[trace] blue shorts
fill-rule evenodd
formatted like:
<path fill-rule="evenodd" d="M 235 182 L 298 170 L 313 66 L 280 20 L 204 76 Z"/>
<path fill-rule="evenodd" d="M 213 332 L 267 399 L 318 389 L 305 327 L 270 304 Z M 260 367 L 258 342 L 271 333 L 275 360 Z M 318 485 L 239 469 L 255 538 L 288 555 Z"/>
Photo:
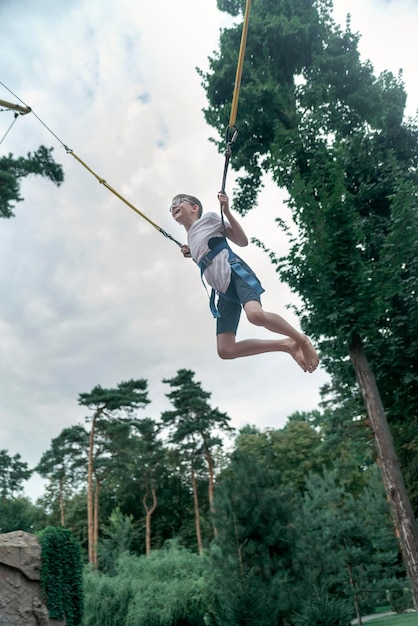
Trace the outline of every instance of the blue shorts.
<path fill-rule="evenodd" d="M 254 288 L 253 288 L 240 276 L 233 271 L 231 273 L 231 281 L 225 294 L 219 294 L 217 306 L 220 316 L 217 320 L 216 335 L 224 333 L 231 332 L 236 335 L 237 330 L 241 314 L 242 307 L 248 302 L 254 300 L 260 302 L 260 296 Z M 241 261 L 241 263 L 247 271 L 257 278 L 251 268 Z"/>

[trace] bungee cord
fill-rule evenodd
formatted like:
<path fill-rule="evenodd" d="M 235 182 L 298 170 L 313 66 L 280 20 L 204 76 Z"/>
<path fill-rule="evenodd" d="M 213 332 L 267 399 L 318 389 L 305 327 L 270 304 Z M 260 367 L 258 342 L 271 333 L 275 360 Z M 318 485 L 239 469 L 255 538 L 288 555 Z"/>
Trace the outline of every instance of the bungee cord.
<path fill-rule="evenodd" d="M 3 136 L 0 140 L 0 145 L 2 144 L 5 139 L 15 123 L 18 117 L 18 115 L 16 112 L 14 115 L 14 118 L 12 122 L 6 131 Z"/>
<path fill-rule="evenodd" d="M 236 126 L 236 121 L 239 97 L 244 60 L 248 31 L 251 4 L 251 0 L 247 0 L 246 5 L 238 59 L 230 115 L 229 124 L 226 131 L 226 149 L 224 154 L 225 158 L 221 188 L 221 192 L 225 193 L 228 169 L 232 153 L 232 148 L 238 136 L 238 130 Z M 222 225 L 224 229 L 224 219 L 222 209 L 221 214 Z"/>
<path fill-rule="evenodd" d="M 0 85 L 1 85 L 10 92 L 13 96 L 19 100 L 23 106 L 6 103 L 9 108 L 16 110 L 23 114 L 31 112 L 36 118 L 45 128 L 48 132 L 52 134 L 57 141 L 62 145 L 68 154 L 69 154 L 91 174 L 95 177 L 97 181 L 109 190 L 113 194 L 163 235 L 175 243 L 180 247 L 183 245 L 136 207 L 109 184 L 105 179 L 100 176 L 79 157 L 72 149 L 68 147 L 52 129 L 20 98 L 9 89 L 5 84 L 0 81 Z M 5 103 L 6 102 L 0 100 L 0 104 Z"/>
<path fill-rule="evenodd" d="M 0 106 L 6 107 L 6 109 L 15 111 L 14 120 L 0 141 L 0 145 L 10 131 L 19 116 L 31 113 L 70 155 L 115 196 L 145 220 L 163 235 L 175 243 L 180 247 L 183 245 L 163 229 L 145 214 L 123 196 L 100 176 L 88 165 L 70 148 L 63 142 L 60 138 L 29 106 L 0 80 L 0 85 L 4 87 L 12 96 L 18 100 L 21 104 L 14 104 L 0 99 Z M 226 142 L 225 159 L 221 189 L 222 193 L 225 193 L 226 182 L 229 164 L 232 154 L 232 148 L 238 136 L 238 130 L 235 124 L 236 120 L 239 96 L 248 30 L 251 0 L 247 0 L 246 5 L 237 66 L 233 93 L 229 123 L 226 133 Z M 222 210 L 221 213 L 222 224 L 224 225 L 224 220 Z"/>

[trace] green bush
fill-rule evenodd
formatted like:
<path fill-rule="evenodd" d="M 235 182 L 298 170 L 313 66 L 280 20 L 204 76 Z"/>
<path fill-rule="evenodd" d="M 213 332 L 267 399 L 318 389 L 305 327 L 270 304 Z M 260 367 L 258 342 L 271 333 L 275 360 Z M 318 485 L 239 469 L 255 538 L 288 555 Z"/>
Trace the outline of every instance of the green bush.
<path fill-rule="evenodd" d="M 55 527 L 46 527 L 38 536 L 42 551 L 41 576 L 41 584 L 50 617 L 57 620 L 66 620 L 66 626 L 77 626 L 81 623 L 83 610 L 83 585 L 81 551 L 79 545 L 68 529 Z"/>
<path fill-rule="evenodd" d="M 121 556 L 117 563 L 115 577 L 95 572 L 85 572 L 85 581 L 86 605 L 83 626 L 205 626 L 204 618 L 206 603 L 206 594 L 203 571 L 203 560 L 199 555 L 179 546 L 176 542 L 168 542 L 165 548 L 151 552 L 149 556 L 138 556 L 127 555 Z"/>
<path fill-rule="evenodd" d="M 389 603 L 392 610 L 397 613 L 401 613 L 413 607 L 412 596 L 411 590 L 409 586 L 408 581 L 402 581 L 400 580 L 395 582 L 392 581 L 391 587 L 387 591 L 387 599 Z"/>
<path fill-rule="evenodd" d="M 351 605 L 345 600 L 325 594 L 320 594 L 304 603 L 300 612 L 294 616 L 294 626 L 350 626 L 353 618 Z"/>
<path fill-rule="evenodd" d="M 134 588 L 135 581 L 124 576 L 110 576 L 97 572 L 91 571 L 90 567 L 86 567 L 84 577 L 84 584 L 86 603 L 83 618 L 83 626 L 125 626 L 130 603 L 135 594 Z"/>

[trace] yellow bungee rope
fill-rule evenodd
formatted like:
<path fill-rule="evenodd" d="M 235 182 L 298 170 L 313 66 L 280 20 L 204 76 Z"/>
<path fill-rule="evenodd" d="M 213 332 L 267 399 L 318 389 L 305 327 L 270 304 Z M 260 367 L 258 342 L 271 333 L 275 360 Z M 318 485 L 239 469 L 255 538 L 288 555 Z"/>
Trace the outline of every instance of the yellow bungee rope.
<path fill-rule="evenodd" d="M 248 32 L 249 18 L 250 14 L 251 0 L 247 0 L 245 12 L 239 53 L 234 86 L 229 123 L 226 133 L 226 143 L 225 158 L 222 182 L 221 187 L 221 192 L 225 193 L 228 169 L 232 153 L 232 148 L 238 136 L 238 130 L 235 124 L 236 120 L 243 67 Z M 223 231 L 225 229 L 222 208 L 220 211 Z"/>
<path fill-rule="evenodd" d="M 74 158 L 91 174 L 95 177 L 97 181 L 105 187 L 118 198 L 167 238 L 171 240 L 180 247 L 183 245 L 158 225 L 130 202 L 101 177 L 91 168 L 71 149 L 45 124 L 39 116 L 6 86 L 0 81 L 0 85 L 1 85 L 10 92 L 13 96 L 19 100 L 23 106 L 14 104 L 0 100 L 0 104 L 23 115 L 23 114 L 31 112 L 38 120 L 55 138 L 64 148 L 68 154 L 69 154 Z"/>
<path fill-rule="evenodd" d="M 229 125 L 229 129 L 235 126 L 238 104 L 239 94 L 245 54 L 248 31 L 249 20 L 250 12 L 251 0 L 247 0 L 246 5 L 241 41 L 235 80 Z"/>

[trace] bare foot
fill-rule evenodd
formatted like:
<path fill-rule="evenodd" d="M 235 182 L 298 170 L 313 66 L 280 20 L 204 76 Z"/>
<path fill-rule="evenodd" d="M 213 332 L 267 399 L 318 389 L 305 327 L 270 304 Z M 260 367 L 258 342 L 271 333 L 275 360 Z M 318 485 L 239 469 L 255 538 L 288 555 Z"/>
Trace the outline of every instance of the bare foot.
<path fill-rule="evenodd" d="M 302 335 L 302 339 L 299 345 L 303 353 L 304 358 L 304 362 L 306 366 L 305 371 L 312 372 L 318 367 L 319 362 L 319 358 L 317 353 L 309 338 L 305 335 Z"/>
<path fill-rule="evenodd" d="M 287 338 L 279 341 L 282 347 L 282 350 L 286 352 L 292 356 L 295 361 L 296 361 L 303 371 L 308 371 L 308 367 L 305 360 L 305 356 L 301 345 L 295 340 L 290 338 Z"/>

